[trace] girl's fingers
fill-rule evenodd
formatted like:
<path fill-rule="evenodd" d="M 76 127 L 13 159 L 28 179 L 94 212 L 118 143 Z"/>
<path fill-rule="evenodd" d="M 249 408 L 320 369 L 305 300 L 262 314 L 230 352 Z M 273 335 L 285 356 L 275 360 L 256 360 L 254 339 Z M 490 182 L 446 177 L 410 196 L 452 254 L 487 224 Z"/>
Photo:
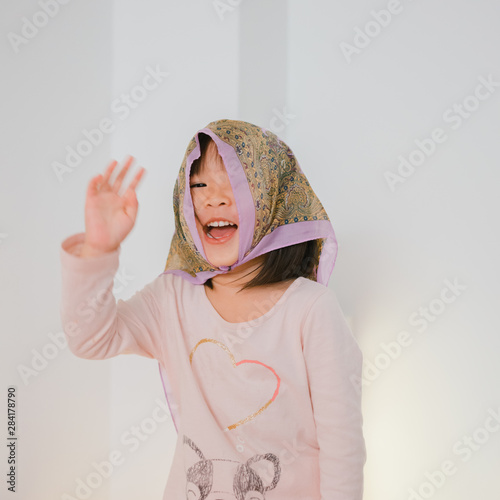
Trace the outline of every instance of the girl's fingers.
<path fill-rule="evenodd" d="M 100 174 L 91 179 L 88 186 L 87 193 L 89 195 L 94 195 L 98 192 L 98 188 L 102 183 L 102 175 Z"/>
<path fill-rule="evenodd" d="M 140 181 L 145 171 L 144 167 L 141 167 L 141 169 L 135 176 L 131 182 L 128 188 L 129 189 L 134 190 Z"/>
<path fill-rule="evenodd" d="M 108 165 L 103 175 L 99 174 L 90 180 L 88 188 L 88 194 L 95 195 L 101 187 L 106 186 L 111 187 L 109 181 L 118 162 L 113 159 Z M 112 189 L 117 195 L 124 178 L 128 170 L 134 159 L 133 155 L 129 155 L 122 169 L 119 173 L 112 185 Z M 135 176 L 129 186 L 129 189 L 135 190 L 133 189 L 137 186 L 145 171 L 143 166 Z"/>
<path fill-rule="evenodd" d="M 112 188 L 115 193 L 118 193 L 121 186 L 124 178 L 130 166 L 134 159 L 134 157 L 130 155 L 129 156 L 124 166 L 116 178 Z"/>
<path fill-rule="evenodd" d="M 117 165 L 117 161 L 116 160 L 112 160 L 114 161 L 111 161 L 106 170 L 103 179 L 103 183 L 107 183 L 109 180 L 111 176 L 115 166 Z"/>

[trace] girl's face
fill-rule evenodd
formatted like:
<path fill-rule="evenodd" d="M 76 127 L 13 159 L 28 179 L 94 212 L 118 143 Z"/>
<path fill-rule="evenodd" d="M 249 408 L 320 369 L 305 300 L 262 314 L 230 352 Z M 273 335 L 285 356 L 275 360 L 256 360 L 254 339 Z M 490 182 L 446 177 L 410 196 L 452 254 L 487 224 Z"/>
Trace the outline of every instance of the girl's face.
<path fill-rule="evenodd" d="M 200 170 L 198 174 L 190 176 L 190 191 L 194 206 L 196 225 L 207 260 L 215 267 L 232 265 L 237 261 L 239 244 L 239 218 L 236 203 L 225 166 L 218 152 L 214 142 L 211 140 L 201 161 Z M 207 224 L 218 221 L 220 227 L 214 227 Z M 235 225 L 221 225 L 220 222 L 229 222 Z"/>

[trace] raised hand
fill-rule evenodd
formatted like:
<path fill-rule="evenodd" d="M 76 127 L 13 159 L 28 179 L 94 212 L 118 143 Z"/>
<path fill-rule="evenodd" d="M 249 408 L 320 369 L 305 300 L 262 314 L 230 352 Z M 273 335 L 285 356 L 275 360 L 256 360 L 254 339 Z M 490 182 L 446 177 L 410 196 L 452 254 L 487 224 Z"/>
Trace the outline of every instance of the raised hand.
<path fill-rule="evenodd" d="M 145 171 L 143 166 L 134 177 L 125 191 L 120 194 L 120 190 L 125 176 L 134 158 L 130 156 L 112 184 L 108 182 L 118 161 L 113 160 L 106 169 L 104 176 L 100 174 L 92 178 L 89 183 L 86 195 L 85 212 L 85 238 L 81 251 L 80 257 L 91 257 L 116 250 L 134 226 L 138 209 L 138 203 L 135 190 Z"/>

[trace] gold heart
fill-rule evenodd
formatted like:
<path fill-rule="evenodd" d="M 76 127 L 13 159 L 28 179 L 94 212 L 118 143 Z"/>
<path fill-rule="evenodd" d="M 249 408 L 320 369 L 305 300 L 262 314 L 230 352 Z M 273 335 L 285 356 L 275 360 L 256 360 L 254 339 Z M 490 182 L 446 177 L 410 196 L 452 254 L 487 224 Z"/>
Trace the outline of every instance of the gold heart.
<path fill-rule="evenodd" d="M 271 371 L 277 377 L 277 387 L 271 399 L 267 403 L 254 413 L 248 416 L 234 424 L 230 425 L 224 429 L 225 432 L 233 429 L 254 418 L 268 407 L 275 399 L 278 394 L 280 385 L 280 378 L 272 368 L 257 360 L 243 360 L 236 363 L 234 356 L 224 344 L 214 339 L 208 338 L 199 341 L 192 350 L 189 357 L 191 365 L 192 363 L 192 359 L 195 352 L 199 345 L 208 342 L 214 343 L 223 349 L 230 357 L 234 369 L 241 364 L 250 363 L 254 363 L 263 366 Z"/>

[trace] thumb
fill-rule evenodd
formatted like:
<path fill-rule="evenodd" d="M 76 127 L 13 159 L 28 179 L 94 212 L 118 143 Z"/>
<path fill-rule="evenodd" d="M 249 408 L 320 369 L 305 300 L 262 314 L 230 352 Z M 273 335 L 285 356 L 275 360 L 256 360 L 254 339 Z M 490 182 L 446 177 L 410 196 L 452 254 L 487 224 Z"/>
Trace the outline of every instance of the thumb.
<path fill-rule="evenodd" d="M 138 211 L 138 202 L 135 191 L 129 187 L 123 195 L 124 203 L 124 210 L 127 215 L 134 221 Z"/>

